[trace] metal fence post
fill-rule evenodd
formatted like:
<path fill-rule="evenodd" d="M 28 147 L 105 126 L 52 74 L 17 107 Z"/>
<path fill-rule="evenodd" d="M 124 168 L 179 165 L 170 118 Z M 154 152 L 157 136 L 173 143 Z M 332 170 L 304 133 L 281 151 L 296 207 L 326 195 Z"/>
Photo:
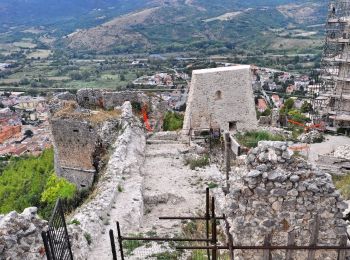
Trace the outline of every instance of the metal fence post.
<path fill-rule="evenodd" d="M 52 260 L 52 258 L 49 245 L 48 242 L 47 233 L 44 231 L 42 231 L 41 234 L 44 244 L 45 251 L 47 258 L 47 260 Z"/>
<path fill-rule="evenodd" d="M 212 253 L 212 260 L 217 260 L 217 227 L 216 223 L 215 208 L 215 199 L 216 198 L 212 197 L 212 242 L 213 246 Z"/>
<path fill-rule="evenodd" d="M 71 248 L 71 246 L 70 242 L 67 228 L 65 220 L 64 213 L 61 202 L 60 198 L 59 200 L 58 198 L 59 212 L 61 219 L 62 222 L 64 227 L 64 231 L 65 233 L 66 239 L 68 250 L 69 255 L 71 260 L 73 260 L 73 256 Z"/>
<path fill-rule="evenodd" d="M 123 242 L 122 236 L 121 235 L 120 226 L 119 222 L 117 222 L 117 226 L 118 238 L 119 246 L 121 257 L 122 260 L 124 260 L 123 246 L 122 242 Z"/>
<path fill-rule="evenodd" d="M 210 207 L 209 202 L 210 204 L 209 188 L 207 186 L 206 191 L 206 216 L 205 214 L 206 222 L 206 238 L 209 239 L 209 228 L 210 212 Z M 208 260 L 210 260 L 210 251 L 211 250 L 207 249 L 207 252 Z M 206 243 L 207 247 L 209 246 L 209 242 L 207 241 Z"/>
<path fill-rule="evenodd" d="M 113 258 L 113 260 L 117 260 L 117 256 L 116 252 L 115 243 L 113 231 L 111 228 L 109 231 L 109 233 L 111 246 Z"/>

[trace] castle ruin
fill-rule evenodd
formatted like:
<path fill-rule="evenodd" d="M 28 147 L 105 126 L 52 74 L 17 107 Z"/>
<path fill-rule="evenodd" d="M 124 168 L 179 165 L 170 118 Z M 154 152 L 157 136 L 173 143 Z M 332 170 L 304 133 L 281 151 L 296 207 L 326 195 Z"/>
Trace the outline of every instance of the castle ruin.
<path fill-rule="evenodd" d="M 219 68 L 196 70 L 192 71 L 192 77 L 183 128 L 184 131 L 218 128 L 224 131 L 240 131 L 254 129 L 257 127 L 257 122 L 253 95 L 251 73 L 249 65 L 238 65 L 240 66 L 223 67 Z"/>
<path fill-rule="evenodd" d="M 64 105 L 62 109 L 53 114 L 51 120 L 51 125 L 54 142 L 55 166 L 55 170 L 58 175 L 65 178 L 76 185 L 80 188 L 90 187 L 92 184 L 100 167 L 102 158 L 109 146 L 116 138 L 118 134 L 119 118 L 120 112 L 116 110 L 108 111 L 93 111 L 85 109 L 81 109 L 73 100 Z"/>

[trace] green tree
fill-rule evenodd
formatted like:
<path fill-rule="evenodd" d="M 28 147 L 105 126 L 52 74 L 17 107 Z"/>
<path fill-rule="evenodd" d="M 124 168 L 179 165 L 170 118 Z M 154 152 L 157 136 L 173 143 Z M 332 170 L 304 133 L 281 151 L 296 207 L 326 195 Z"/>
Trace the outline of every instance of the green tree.
<path fill-rule="evenodd" d="M 312 105 L 306 101 L 304 101 L 301 107 L 301 112 L 303 113 L 307 113 L 312 111 Z"/>

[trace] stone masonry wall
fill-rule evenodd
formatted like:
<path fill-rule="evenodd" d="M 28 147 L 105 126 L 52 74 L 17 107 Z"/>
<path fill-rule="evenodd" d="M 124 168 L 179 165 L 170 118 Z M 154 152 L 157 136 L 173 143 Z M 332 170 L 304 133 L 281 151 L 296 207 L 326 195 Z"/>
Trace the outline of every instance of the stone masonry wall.
<path fill-rule="evenodd" d="M 339 245 L 340 241 L 346 234 L 346 224 L 342 219 L 344 210 L 347 206 L 334 186 L 330 175 L 308 164 L 301 158 L 294 156 L 292 151 L 288 150 L 288 144 L 284 142 L 272 142 L 264 141 L 259 143 L 258 147 L 251 150 L 246 157 L 246 166 L 237 169 L 231 178 L 230 185 L 230 191 L 221 204 L 222 211 L 228 216 L 228 221 L 231 227 L 230 232 L 233 236 L 234 244 L 247 245 L 263 245 L 266 234 L 272 234 L 272 245 L 287 245 L 288 232 L 295 232 L 296 245 L 309 245 L 312 227 L 317 214 L 320 220 L 318 241 L 317 245 Z M 236 252 L 237 259 L 261 259 L 263 251 L 247 251 Z M 336 259 L 336 251 L 316 251 L 316 259 Z M 295 251 L 292 259 L 306 259 L 308 254 L 303 251 Z M 273 251 L 273 259 L 284 259 L 286 251 Z"/>
<path fill-rule="evenodd" d="M 83 121 L 72 119 L 52 118 L 51 123 L 52 133 L 54 141 L 55 159 L 55 170 L 58 175 L 65 178 L 81 187 L 88 187 L 92 184 L 96 170 L 94 163 L 94 156 L 95 150 L 98 140 L 98 136 L 95 129 L 87 121 Z"/>
<path fill-rule="evenodd" d="M 188 131 L 190 128 L 194 129 L 214 127 L 223 129 L 224 131 L 233 130 L 249 130 L 257 127 L 257 122 L 251 80 L 250 66 L 235 66 L 211 69 L 193 70 L 192 77 L 185 116 L 183 129 Z"/>
<path fill-rule="evenodd" d="M 97 89 L 89 89 L 85 88 L 87 89 L 82 89 L 78 90 L 77 95 L 77 101 L 80 106 L 86 108 L 94 108 L 98 107 L 103 108 L 108 110 L 113 108 L 117 106 L 121 106 L 125 101 L 136 102 L 141 102 L 143 96 L 141 92 L 131 91 L 109 91 Z"/>

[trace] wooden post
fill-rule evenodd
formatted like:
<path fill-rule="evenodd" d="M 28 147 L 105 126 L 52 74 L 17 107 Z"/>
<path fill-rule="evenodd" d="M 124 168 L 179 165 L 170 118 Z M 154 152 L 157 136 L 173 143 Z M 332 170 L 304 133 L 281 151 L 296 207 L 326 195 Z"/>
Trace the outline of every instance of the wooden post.
<path fill-rule="evenodd" d="M 316 246 L 317 244 L 318 237 L 319 233 L 319 224 L 320 220 L 318 215 L 316 215 L 314 220 L 311 222 L 309 226 L 309 230 L 311 231 L 310 242 L 310 247 Z M 315 258 L 315 250 L 310 249 L 308 253 L 308 256 L 307 260 L 314 260 Z"/>
<path fill-rule="evenodd" d="M 294 246 L 295 244 L 295 233 L 296 232 L 292 231 L 288 233 L 288 240 L 287 245 L 290 246 Z M 287 250 L 286 252 L 285 259 L 288 260 L 293 260 L 293 250 Z"/>
<path fill-rule="evenodd" d="M 264 250 L 263 256 L 263 260 L 272 260 L 272 258 L 271 251 L 269 249 L 265 249 L 267 250 Z M 267 246 L 271 246 L 271 239 L 272 235 L 270 234 L 269 234 L 265 236 L 264 242 L 264 246 L 269 247 Z"/>
<path fill-rule="evenodd" d="M 339 250 L 338 252 L 338 256 L 337 260 L 345 260 L 346 258 L 346 250 Z M 342 246 L 346 247 L 347 245 L 347 237 L 345 234 L 343 237 L 342 235 L 340 242 L 340 246 Z"/>

